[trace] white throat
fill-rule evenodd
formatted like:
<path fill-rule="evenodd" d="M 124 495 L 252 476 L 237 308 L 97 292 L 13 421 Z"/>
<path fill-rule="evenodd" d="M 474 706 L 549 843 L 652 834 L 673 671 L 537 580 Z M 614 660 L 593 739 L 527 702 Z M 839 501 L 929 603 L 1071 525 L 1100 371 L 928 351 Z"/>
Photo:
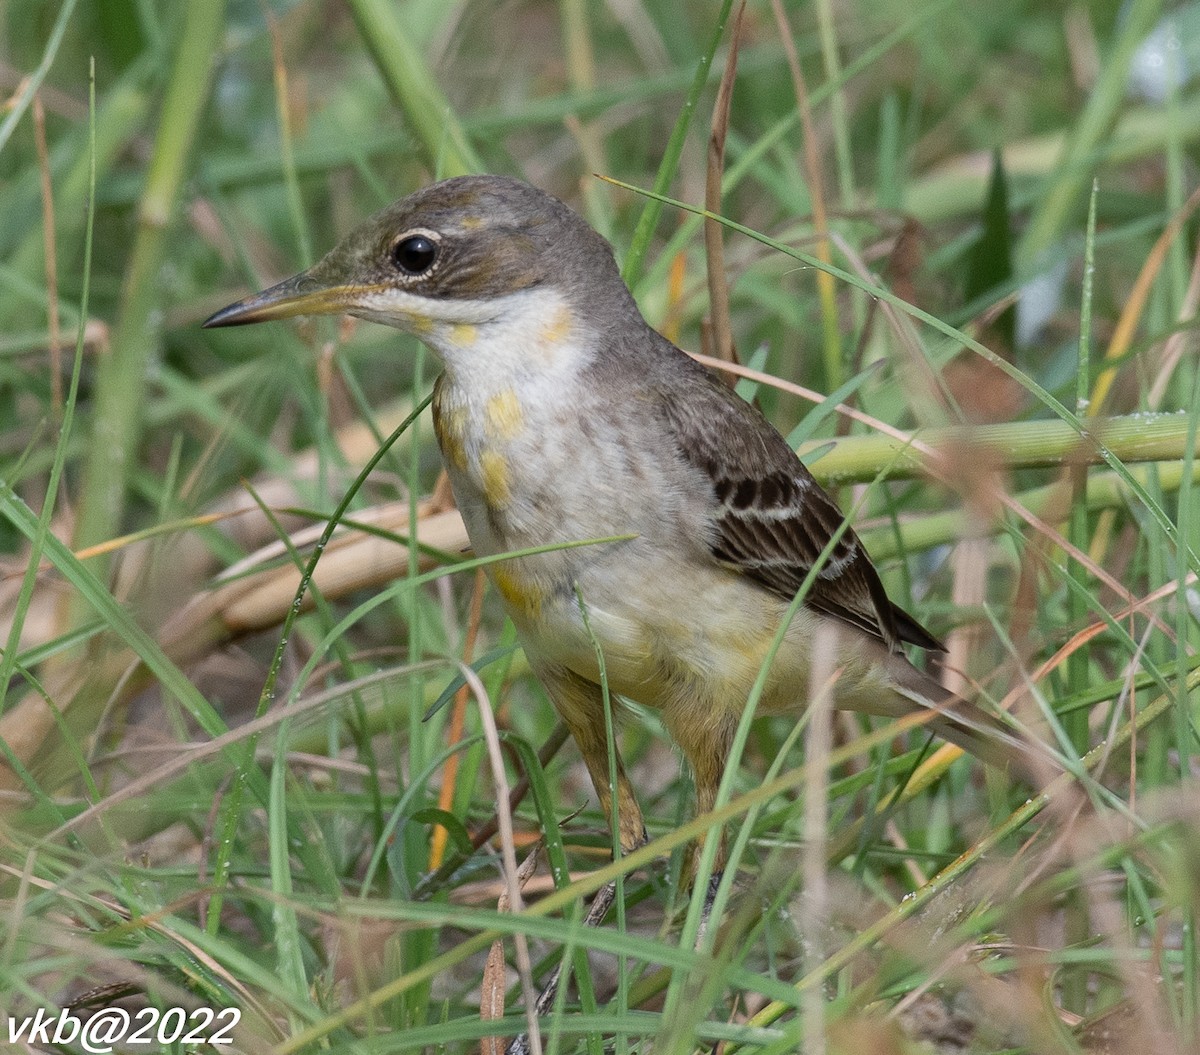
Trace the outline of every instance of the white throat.
<path fill-rule="evenodd" d="M 520 385 L 522 391 L 544 395 L 573 378 L 592 355 L 592 345 L 566 298 L 552 288 L 536 287 L 489 299 L 432 299 L 401 290 L 380 290 L 353 311 L 357 316 L 393 325 L 412 333 L 433 349 L 445 364 L 448 383 L 465 394 L 484 394 Z"/>

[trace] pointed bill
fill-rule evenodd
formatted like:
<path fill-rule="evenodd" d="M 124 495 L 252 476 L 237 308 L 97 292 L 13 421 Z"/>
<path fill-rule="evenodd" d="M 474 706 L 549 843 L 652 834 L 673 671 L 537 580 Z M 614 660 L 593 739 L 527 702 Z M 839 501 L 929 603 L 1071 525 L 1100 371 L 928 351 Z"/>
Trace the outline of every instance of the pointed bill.
<path fill-rule="evenodd" d="M 216 312 L 202 324 L 206 328 L 241 325 L 289 318 L 302 315 L 323 315 L 343 313 L 353 308 L 362 291 L 358 287 L 343 284 L 327 285 L 313 277 L 311 270 L 294 276 Z"/>

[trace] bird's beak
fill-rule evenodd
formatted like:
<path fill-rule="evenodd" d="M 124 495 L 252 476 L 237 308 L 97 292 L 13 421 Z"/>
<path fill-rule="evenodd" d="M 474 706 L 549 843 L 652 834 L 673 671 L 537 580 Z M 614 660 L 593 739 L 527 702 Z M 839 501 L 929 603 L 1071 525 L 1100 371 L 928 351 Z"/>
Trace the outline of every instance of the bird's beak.
<path fill-rule="evenodd" d="M 267 289 L 221 309 L 202 323 L 205 328 L 240 325 L 283 319 L 301 315 L 323 315 L 344 313 L 354 307 L 358 290 L 353 286 L 342 284 L 328 285 L 313 277 L 313 268 L 283 281 Z"/>

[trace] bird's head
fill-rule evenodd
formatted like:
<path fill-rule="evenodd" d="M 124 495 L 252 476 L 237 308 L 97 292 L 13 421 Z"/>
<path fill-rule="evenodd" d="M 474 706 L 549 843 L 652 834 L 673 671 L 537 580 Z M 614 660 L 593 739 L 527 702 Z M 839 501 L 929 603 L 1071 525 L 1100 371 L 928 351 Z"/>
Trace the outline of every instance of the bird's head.
<path fill-rule="evenodd" d="M 455 346 L 454 328 L 517 325 L 516 314 L 544 313 L 547 300 L 567 307 L 575 319 L 604 313 L 607 305 L 624 308 L 628 296 L 607 243 L 573 211 L 557 199 L 519 180 L 495 176 L 464 176 L 436 183 L 400 200 L 367 220 L 310 269 L 216 312 L 203 324 L 208 327 L 238 325 L 306 315 L 346 313 L 397 327 L 418 336 L 444 354 Z"/>

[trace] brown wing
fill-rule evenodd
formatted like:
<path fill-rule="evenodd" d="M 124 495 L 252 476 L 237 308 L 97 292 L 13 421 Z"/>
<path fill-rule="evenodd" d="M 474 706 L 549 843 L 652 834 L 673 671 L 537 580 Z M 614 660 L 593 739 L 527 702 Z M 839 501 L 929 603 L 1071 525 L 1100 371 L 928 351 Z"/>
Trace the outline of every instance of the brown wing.
<path fill-rule="evenodd" d="M 717 560 L 735 568 L 785 600 L 791 601 L 845 519 L 842 513 L 779 434 L 760 413 L 697 365 L 685 393 L 674 387 L 660 392 L 660 406 L 682 457 L 709 477 L 718 506 L 711 549 Z M 804 601 L 810 608 L 863 630 L 897 651 L 903 641 L 931 650 L 944 650 L 942 645 L 914 619 L 889 600 L 877 572 L 858 537 L 848 526 L 838 537 L 810 585 Z"/>

